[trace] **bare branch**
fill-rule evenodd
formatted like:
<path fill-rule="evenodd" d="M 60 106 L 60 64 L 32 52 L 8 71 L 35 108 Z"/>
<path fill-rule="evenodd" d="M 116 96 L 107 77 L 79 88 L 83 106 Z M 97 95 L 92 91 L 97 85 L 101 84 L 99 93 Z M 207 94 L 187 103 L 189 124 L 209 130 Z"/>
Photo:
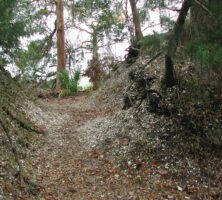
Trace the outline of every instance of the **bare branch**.
<path fill-rule="evenodd" d="M 73 27 L 80 30 L 81 31 L 85 32 L 91 35 L 93 34 L 93 33 L 81 27 L 74 24 Z"/>
<path fill-rule="evenodd" d="M 180 9 L 179 9 L 175 7 L 170 7 L 164 6 L 164 9 L 170 10 L 171 11 L 180 12 Z"/>
<path fill-rule="evenodd" d="M 194 0 L 197 5 L 198 5 L 209 14 L 214 17 L 215 17 L 213 13 L 203 4 L 199 1 L 198 0 Z"/>
<path fill-rule="evenodd" d="M 155 23 L 157 24 L 152 24 L 143 29 L 143 31 L 147 30 L 149 28 L 154 27 L 162 24 L 160 23 Z M 175 15 L 169 18 L 170 20 L 177 16 L 178 15 Z"/>

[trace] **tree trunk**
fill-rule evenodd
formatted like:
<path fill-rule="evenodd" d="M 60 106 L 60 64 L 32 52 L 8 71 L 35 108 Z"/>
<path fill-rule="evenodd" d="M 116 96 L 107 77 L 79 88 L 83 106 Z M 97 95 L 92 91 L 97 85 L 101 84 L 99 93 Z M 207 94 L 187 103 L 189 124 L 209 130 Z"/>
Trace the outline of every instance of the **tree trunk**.
<path fill-rule="evenodd" d="M 94 90 L 98 89 L 99 85 L 100 85 L 100 81 L 102 72 L 99 59 L 98 48 L 98 32 L 97 27 L 94 27 L 92 26 L 93 31 L 92 36 L 92 58 L 89 63 L 88 68 L 85 73 L 90 79 L 90 80 L 93 84 L 93 88 Z"/>
<path fill-rule="evenodd" d="M 180 37 L 181 34 L 183 29 L 186 17 L 191 6 L 191 0 L 184 0 L 178 17 L 173 30 L 172 35 L 171 35 L 168 43 L 167 52 L 165 56 L 165 83 L 166 87 L 171 87 L 176 84 L 174 72 L 173 58 L 177 48 Z"/>
<path fill-rule="evenodd" d="M 93 77 L 92 75 L 91 79 L 93 83 L 93 89 L 95 90 L 99 88 L 100 83 L 101 71 L 99 59 L 98 48 L 98 35 L 97 28 L 93 28 L 93 56 L 91 64 L 91 67 L 90 65 L 92 72 L 93 70 Z"/>
<path fill-rule="evenodd" d="M 92 40 L 92 44 L 93 48 L 92 46 L 93 50 L 92 48 L 93 52 L 92 51 L 93 54 L 93 59 L 98 59 L 98 36 L 97 38 L 98 33 L 96 28 L 93 28 Z"/>
<path fill-rule="evenodd" d="M 61 89 L 60 80 L 60 72 L 66 68 L 66 63 L 65 46 L 65 41 L 64 24 L 63 6 L 63 0 L 57 0 L 55 1 L 56 5 L 56 9 L 57 23 L 56 22 L 57 30 L 57 72 L 56 89 L 59 93 Z"/>
<path fill-rule="evenodd" d="M 136 5 L 136 1 L 134 0 L 130 0 L 130 3 L 133 17 L 133 21 L 135 28 L 135 37 L 136 41 L 137 41 L 143 37 L 143 35 L 141 29 L 140 19 L 138 11 Z"/>

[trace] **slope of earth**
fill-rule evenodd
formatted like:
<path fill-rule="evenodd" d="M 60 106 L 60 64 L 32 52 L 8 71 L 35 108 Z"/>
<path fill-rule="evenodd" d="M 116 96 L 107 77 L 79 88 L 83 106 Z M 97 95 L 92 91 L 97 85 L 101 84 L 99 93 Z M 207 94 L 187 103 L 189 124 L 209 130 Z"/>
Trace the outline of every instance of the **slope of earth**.
<path fill-rule="evenodd" d="M 22 89 L 18 83 L 12 79 L 9 73 L 0 65 L 0 199 L 14 199 L 15 196 L 23 190 L 22 183 L 24 183 L 23 176 L 23 160 L 25 159 L 27 150 L 30 142 L 32 141 L 32 137 L 36 134 L 43 133 L 40 127 L 35 126 L 27 117 L 21 106 L 24 102 L 28 100 Z"/>

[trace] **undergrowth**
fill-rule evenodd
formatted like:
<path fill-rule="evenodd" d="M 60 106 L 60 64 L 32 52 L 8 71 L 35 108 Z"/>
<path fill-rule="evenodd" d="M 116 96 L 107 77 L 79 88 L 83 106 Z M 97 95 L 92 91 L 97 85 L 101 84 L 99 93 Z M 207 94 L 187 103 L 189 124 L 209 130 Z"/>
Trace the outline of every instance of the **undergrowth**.
<path fill-rule="evenodd" d="M 189 148 L 190 153 L 198 153 L 202 154 L 204 152 L 215 153 L 219 156 L 222 149 L 222 134 L 221 130 L 222 118 L 222 98 L 221 88 L 218 87 L 218 83 L 222 80 L 217 78 L 220 76 L 211 76 L 207 81 L 205 73 L 211 73 L 206 71 L 198 74 L 194 72 L 193 73 L 192 77 L 183 77 L 180 83 L 174 92 L 170 100 L 173 105 L 172 115 L 175 122 L 183 126 L 183 134 Z"/>
<path fill-rule="evenodd" d="M 163 34 L 161 34 L 153 33 L 152 35 L 148 35 L 144 37 L 139 41 L 139 45 L 141 46 L 141 49 L 140 49 L 143 54 L 147 54 L 151 56 L 155 55 L 156 53 L 160 51 L 163 40 Z"/>
<path fill-rule="evenodd" d="M 62 89 L 59 95 L 60 97 L 69 96 L 67 95 L 72 95 L 78 92 L 81 89 L 78 86 L 78 85 L 80 78 L 80 70 L 78 70 L 72 75 L 74 76 L 69 76 L 69 72 L 66 70 L 64 70 L 60 72 L 60 76 L 61 86 Z"/>

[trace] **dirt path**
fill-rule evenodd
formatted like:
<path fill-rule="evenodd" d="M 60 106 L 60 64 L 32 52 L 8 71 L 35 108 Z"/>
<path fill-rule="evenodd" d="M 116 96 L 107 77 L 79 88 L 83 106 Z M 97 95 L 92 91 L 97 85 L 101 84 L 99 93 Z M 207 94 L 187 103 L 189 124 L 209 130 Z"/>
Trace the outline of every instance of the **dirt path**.
<path fill-rule="evenodd" d="M 29 158 L 25 164 L 27 176 L 34 182 L 29 182 L 29 190 L 25 199 L 50 200 L 118 200 L 130 200 L 187 199 L 203 199 L 198 197 L 200 192 L 204 192 L 204 188 L 198 188 L 198 185 L 189 186 L 189 181 L 185 182 L 177 178 L 173 177 L 173 171 L 169 169 L 167 163 L 158 163 L 154 161 L 146 162 L 134 161 L 134 163 L 126 161 L 126 166 L 117 165 L 116 160 L 125 158 L 115 158 L 115 155 L 111 156 L 108 152 L 118 148 L 114 145 L 112 134 L 113 125 L 112 116 L 114 109 L 113 104 L 105 109 L 104 108 L 87 106 L 87 94 L 82 94 L 74 97 L 62 99 L 48 99 L 40 101 L 42 109 L 33 105 L 29 102 L 26 106 L 27 114 L 40 126 L 47 131 L 47 135 L 37 135 L 29 153 Z M 116 144 L 121 146 L 128 145 L 128 141 L 124 140 L 120 140 Z M 195 180 L 195 177 L 190 177 L 189 180 Z M 104 148 L 100 148 L 102 143 Z"/>
<path fill-rule="evenodd" d="M 38 136 L 33 144 L 30 153 L 30 160 L 25 164 L 29 166 L 26 170 L 34 182 L 30 187 L 29 191 L 32 195 L 32 199 L 51 200 L 86 200 L 90 199 L 95 200 L 114 200 L 119 199 L 123 200 L 152 199 L 158 199 L 156 195 L 161 186 L 159 182 L 154 183 L 150 175 L 150 170 L 146 168 L 138 171 L 133 164 L 128 170 L 123 170 L 121 167 L 114 164 L 115 157 L 107 156 L 106 152 L 113 148 L 111 139 L 109 137 L 112 132 L 110 129 L 112 121 L 110 117 L 114 110 L 113 106 L 100 110 L 100 108 L 89 109 L 84 106 L 87 100 L 87 95 L 83 94 L 75 97 L 64 99 L 54 99 L 40 100 L 43 110 L 38 110 L 34 114 L 32 105 L 26 106 L 30 107 L 30 115 L 36 115 L 35 121 L 46 130 L 47 134 Z M 97 144 L 105 141 L 105 148 L 98 148 Z M 127 145 L 125 140 L 121 145 Z M 37 119 L 40 115 L 43 119 Z M 162 185 L 162 180 L 158 180 Z"/>
<path fill-rule="evenodd" d="M 50 120 L 45 120 L 41 125 L 46 129 L 47 135 L 38 136 L 36 141 L 33 145 L 30 154 L 31 158 L 28 163 L 29 169 L 27 170 L 40 185 L 30 189 L 36 199 L 50 199 L 54 200 L 58 199 L 62 200 L 69 199 L 121 199 L 122 197 L 127 195 L 128 189 L 124 185 L 124 179 L 120 179 L 121 174 L 120 170 L 113 166 L 112 160 L 106 158 L 101 151 L 95 148 L 91 148 L 80 142 L 81 129 L 86 123 L 90 130 L 90 123 L 93 123 L 98 118 L 103 119 L 111 114 L 109 109 L 101 111 L 98 109 L 84 109 L 82 106 L 88 96 L 84 95 L 81 95 L 73 98 L 62 99 L 49 99 L 41 101 L 42 104 L 47 115 L 52 115 Z"/>

